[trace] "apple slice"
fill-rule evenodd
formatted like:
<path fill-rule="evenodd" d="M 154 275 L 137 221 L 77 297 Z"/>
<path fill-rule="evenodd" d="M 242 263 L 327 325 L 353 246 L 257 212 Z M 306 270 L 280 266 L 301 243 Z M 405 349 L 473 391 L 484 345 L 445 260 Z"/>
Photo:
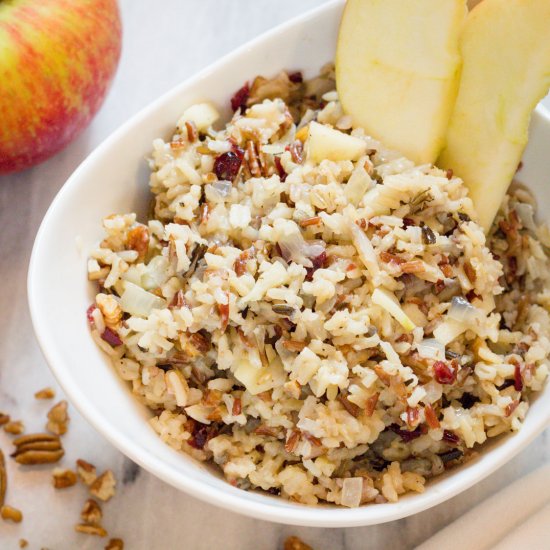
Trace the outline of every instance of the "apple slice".
<path fill-rule="evenodd" d="M 325 159 L 334 161 L 347 160 L 358 160 L 362 155 L 366 154 L 367 148 L 367 143 L 363 140 L 349 135 L 325 125 L 312 121 L 309 125 L 308 137 L 306 141 L 306 150 L 310 158 L 315 162 L 320 162 Z"/>
<path fill-rule="evenodd" d="M 437 163 L 446 168 L 451 168 L 466 182 L 478 213 L 480 222 L 487 231 L 490 227 L 508 187 L 514 176 L 527 142 L 530 116 L 538 101 L 543 98 L 550 86 L 550 0 L 484 0 L 469 13 L 461 39 L 461 51 L 463 58 L 463 68 L 459 92 L 448 130 L 446 147 Z"/>
<path fill-rule="evenodd" d="M 459 39 L 467 11 L 466 0 L 347 0 L 339 31 L 336 56 L 336 80 L 339 97 L 345 112 L 352 116 L 354 123 L 388 147 L 398 150 L 417 163 L 433 163 L 443 147 L 446 130 L 458 88 L 461 62 L 458 49 Z"/>

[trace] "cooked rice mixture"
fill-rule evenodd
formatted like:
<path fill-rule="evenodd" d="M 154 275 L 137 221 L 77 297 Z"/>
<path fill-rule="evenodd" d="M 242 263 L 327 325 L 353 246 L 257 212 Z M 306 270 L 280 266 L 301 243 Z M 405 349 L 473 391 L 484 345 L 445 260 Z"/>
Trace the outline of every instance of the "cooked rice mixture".
<path fill-rule="evenodd" d="M 486 439 L 520 429 L 532 393 L 540 391 L 548 375 L 550 287 L 548 283 L 550 231 L 533 223 L 534 199 L 523 187 L 511 188 L 488 239 L 479 225 L 461 179 L 430 165 L 417 166 L 354 128 L 339 106 L 330 66 L 315 81 L 303 82 L 299 73 L 257 80 L 241 89 L 231 100 L 236 113 L 224 129 L 212 129 L 219 114 L 207 103 L 186 109 L 170 142 L 155 139 L 150 163 L 153 210 L 148 222 L 138 223 L 135 214 L 110 215 L 103 221 L 106 237 L 88 259 L 89 277 L 100 289 L 88 313 L 94 340 L 111 357 L 118 373 L 154 414 L 150 423 L 166 443 L 200 460 L 216 464 L 230 483 L 244 489 L 259 489 L 308 505 L 325 502 L 351 507 L 366 503 L 394 502 L 407 491 L 423 492 L 426 480 L 472 458 Z"/>

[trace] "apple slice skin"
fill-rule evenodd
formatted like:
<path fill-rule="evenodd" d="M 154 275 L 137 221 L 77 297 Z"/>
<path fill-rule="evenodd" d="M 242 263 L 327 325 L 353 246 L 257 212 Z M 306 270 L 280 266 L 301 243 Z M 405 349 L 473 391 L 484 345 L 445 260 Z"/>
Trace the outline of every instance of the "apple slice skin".
<path fill-rule="evenodd" d="M 12 0 L 8 2 L 0 1 L 0 175 L 27 168 L 51 156 L 73 140 L 86 126 L 102 104 L 117 67 L 121 51 L 121 20 L 116 0 Z"/>
<path fill-rule="evenodd" d="M 438 162 L 441 167 L 451 168 L 468 186 L 481 223 L 485 230 L 489 230 L 509 185 L 513 179 L 528 139 L 528 130 L 531 113 L 550 88 L 550 0 L 484 0 L 469 13 L 461 39 L 461 53 L 463 57 L 463 67 L 460 87 L 448 130 L 446 144 Z"/>
<path fill-rule="evenodd" d="M 434 162 L 443 147 L 446 130 L 458 89 L 461 63 L 458 49 L 459 37 L 467 13 L 466 0 L 348 0 L 341 22 L 336 55 L 336 76 L 338 92 L 344 111 L 351 115 L 355 124 L 363 127 L 365 131 L 391 148 L 398 150 L 419 164 Z"/>

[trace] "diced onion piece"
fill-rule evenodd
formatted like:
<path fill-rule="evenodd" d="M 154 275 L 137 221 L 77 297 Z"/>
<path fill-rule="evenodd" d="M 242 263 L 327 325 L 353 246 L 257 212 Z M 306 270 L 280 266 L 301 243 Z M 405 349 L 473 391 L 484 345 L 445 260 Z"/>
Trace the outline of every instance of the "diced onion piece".
<path fill-rule="evenodd" d="M 470 302 L 461 296 L 456 296 L 452 298 L 451 305 L 448 312 L 448 317 L 451 319 L 460 323 L 472 324 L 475 320 L 479 312 L 477 308 L 470 304 Z"/>
<path fill-rule="evenodd" d="M 351 478 L 345 478 L 343 482 L 341 498 L 341 505 L 349 507 L 358 507 L 361 501 L 363 486 L 363 477 L 353 477 Z"/>
<path fill-rule="evenodd" d="M 417 349 L 419 353 L 422 357 L 431 359 L 440 360 L 445 360 L 445 346 L 436 339 L 432 338 L 430 339 L 425 339 L 417 345 Z"/>
<path fill-rule="evenodd" d="M 218 194 L 223 198 L 227 198 L 231 193 L 232 189 L 232 183 L 229 181 L 217 181 L 212 184 L 213 189 L 215 189 Z"/>
<path fill-rule="evenodd" d="M 402 325 L 405 330 L 409 332 L 415 329 L 416 325 L 411 320 L 402 309 L 396 297 L 388 291 L 378 288 L 373 292 L 372 301 L 384 309 Z"/>
<path fill-rule="evenodd" d="M 370 241 L 363 231 L 352 221 L 349 225 L 352 237 L 352 241 L 356 249 L 361 260 L 373 278 L 379 275 L 380 270 L 373 247 Z"/>
<path fill-rule="evenodd" d="M 366 193 L 372 185 L 373 181 L 363 166 L 359 166 L 354 170 L 344 188 L 345 195 L 349 202 L 356 206 L 360 203 Z"/>
<path fill-rule="evenodd" d="M 285 261 L 292 261 L 305 267 L 312 267 L 313 265 L 312 258 L 316 258 L 325 253 L 325 248 L 323 245 L 316 243 L 307 243 L 299 231 L 282 236 L 278 241 L 278 244 L 281 250 L 282 255 Z"/>
<path fill-rule="evenodd" d="M 461 334 L 467 330 L 467 326 L 452 319 L 448 319 L 437 326 L 433 333 L 434 337 L 442 344 L 446 346 L 447 344 L 451 342 Z"/>
<path fill-rule="evenodd" d="M 166 302 L 161 298 L 128 281 L 126 281 L 124 285 L 124 291 L 120 300 L 120 305 L 123 311 L 132 315 L 142 316 L 147 317 L 153 309 L 160 309 L 166 307 Z"/>
<path fill-rule="evenodd" d="M 286 380 L 286 374 L 281 363 L 278 359 L 274 361 L 269 365 L 265 367 L 258 368 L 250 363 L 246 358 L 240 358 L 236 363 L 236 367 L 233 374 L 237 380 L 242 383 L 251 394 L 255 395 L 283 385 Z"/>
<path fill-rule="evenodd" d="M 525 203 L 518 203 L 515 205 L 515 209 L 522 223 L 523 227 L 531 231 L 536 232 L 537 228 L 534 219 L 534 211 L 533 207 L 529 204 Z"/>
<path fill-rule="evenodd" d="M 209 128 L 219 117 L 218 111 L 209 103 L 199 103 L 194 105 L 193 105 L 186 109 L 178 122 L 178 127 L 182 130 L 185 126 L 185 122 L 193 122 L 199 131 L 203 131 Z"/>

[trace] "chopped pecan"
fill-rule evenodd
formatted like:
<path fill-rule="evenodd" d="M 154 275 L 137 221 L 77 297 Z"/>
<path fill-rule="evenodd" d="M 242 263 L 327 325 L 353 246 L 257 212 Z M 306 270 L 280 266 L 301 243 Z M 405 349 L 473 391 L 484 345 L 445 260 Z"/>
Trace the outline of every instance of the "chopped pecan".
<path fill-rule="evenodd" d="M 95 525 L 99 525 L 102 519 L 102 511 L 100 505 L 93 499 L 88 499 L 85 503 L 82 510 L 80 515 L 83 521 L 87 524 Z"/>
<path fill-rule="evenodd" d="M 10 421 L 3 425 L 3 427 L 4 431 L 10 434 L 15 435 L 20 435 L 24 430 L 24 425 L 22 421 Z"/>
<path fill-rule="evenodd" d="M 222 333 L 224 333 L 229 323 L 229 318 L 230 308 L 229 303 L 224 304 L 218 303 L 217 306 L 221 324 L 220 328 Z M 230 293 L 226 292 L 227 298 L 229 301 L 229 294 Z"/>
<path fill-rule="evenodd" d="M 47 415 L 48 419 L 46 426 L 47 429 L 51 432 L 58 435 L 62 435 L 66 433 L 68 428 L 68 424 L 70 420 L 67 410 L 68 406 L 66 401 L 62 400 L 51 408 Z"/>
<path fill-rule="evenodd" d="M 505 417 L 510 417 L 516 409 L 519 406 L 520 402 L 519 400 L 514 400 L 513 402 L 506 406 L 505 411 Z"/>
<path fill-rule="evenodd" d="M 405 262 L 400 265 L 402 273 L 424 273 L 426 270 L 426 266 L 424 262 L 420 260 L 416 260 L 414 261 Z"/>
<path fill-rule="evenodd" d="M 303 542 L 301 539 L 295 536 L 290 536 L 285 540 L 284 545 L 284 550 L 313 550 L 312 547 Z"/>
<path fill-rule="evenodd" d="M 248 141 L 246 145 L 247 162 L 250 172 L 253 177 L 262 177 L 262 170 L 259 158 L 256 149 L 256 147 L 253 141 Z"/>
<path fill-rule="evenodd" d="M 283 347 L 289 351 L 300 352 L 306 347 L 306 343 L 302 341 L 288 340 L 283 340 L 282 343 Z"/>
<path fill-rule="evenodd" d="M 286 440 L 284 447 L 287 452 L 292 453 L 296 447 L 298 443 L 300 438 L 300 434 L 299 430 L 293 429 L 292 429 Z"/>
<path fill-rule="evenodd" d="M 23 520 L 23 515 L 21 511 L 11 506 L 7 505 L 3 505 L 0 509 L 0 515 L 2 519 L 11 521 L 15 523 L 19 523 Z"/>
<path fill-rule="evenodd" d="M 387 263 L 391 263 L 399 265 L 405 263 L 405 260 L 404 260 L 400 257 L 396 255 L 386 251 L 382 251 L 381 253 L 380 251 L 380 258 L 382 262 Z"/>
<path fill-rule="evenodd" d="M 315 446 L 320 447 L 322 446 L 322 443 L 320 439 L 314 436 L 308 432 L 303 430 L 302 434 L 305 439 Z"/>
<path fill-rule="evenodd" d="M 76 531 L 84 534 L 98 536 L 103 537 L 107 536 L 108 532 L 102 527 L 97 525 L 82 524 L 78 524 L 74 526 Z"/>
<path fill-rule="evenodd" d="M 196 125 L 193 121 L 186 121 L 185 124 L 187 136 L 188 141 L 191 143 L 196 142 L 199 136 Z"/>
<path fill-rule="evenodd" d="M 377 404 L 379 397 L 380 393 L 375 393 L 375 394 L 368 398 L 366 402 L 365 413 L 366 417 L 371 417 L 373 414 Z"/>
<path fill-rule="evenodd" d="M 78 459 L 76 462 L 77 466 L 77 472 L 79 477 L 84 484 L 90 485 L 97 479 L 97 475 L 95 466 L 82 459 Z"/>
<path fill-rule="evenodd" d="M 91 485 L 89 490 L 92 495 L 100 499 L 100 500 L 107 501 L 114 496 L 115 492 L 115 488 L 116 482 L 113 472 L 111 470 L 107 470 L 96 479 Z"/>
<path fill-rule="evenodd" d="M 477 277 L 475 269 L 473 267 L 469 261 L 465 261 L 463 266 L 465 274 L 470 282 L 470 283 L 474 284 L 476 281 Z"/>
<path fill-rule="evenodd" d="M 52 387 L 47 387 L 43 389 L 38 391 L 34 394 L 35 399 L 41 399 L 39 400 L 46 399 L 51 399 L 55 397 L 55 392 Z"/>
<path fill-rule="evenodd" d="M 303 227 L 308 227 L 314 225 L 318 225 L 322 223 L 322 220 L 320 216 L 315 216 L 307 218 L 301 220 L 300 222 L 300 226 Z"/>
<path fill-rule="evenodd" d="M 303 144 L 300 140 L 296 140 L 288 147 L 292 159 L 294 163 L 298 164 L 302 164 L 303 160 Z"/>
<path fill-rule="evenodd" d="M 255 434 L 267 436 L 272 437 L 276 437 L 277 435 L 277 430 L 268 426 L 264 425 L 259 425 L 254 431 Z"/>
<path fill-rule="evenodd" d="M 52 473 L 52 481 L 54 488 L 58 489 L 62 489 L 70 487 L 76 484 L 77 480 L 77 476 L 75 472 L 69 469 L 55 468 Z"/>
<path fill-rule="evenodd" d="M 26 548 L 28 545 L 28 541 L 25 539 L 20 539 L 19 542 L 19 547 L 22 548 Z"/>
<path fill-rule="evenodd" d="M 233 403 L 232 407 L 232 411 L 231 411 L 233 416 L 237 416 L 241 414 L 242 410 L 242 403 L 241 398 L 237 397 L 235 397 Z"/>
<path fill-rule="evenodd" d="M 143 261 L 147 253 L 149 246 L 150 237 L 148 227 L 140 225 L 133 229 L 128 232 L 126 241 L 126 245 L 128 249 L 135 250 L 138 254 L 137 261 Z"/>
<path fill-rule="evenodd" d="M 437 417 L 435 410 L 431 404 L 427 404 L 424 408 L 426 422 L 431 429 L 436 429 L 440 428 L 440 423 Z"/>
<path fill-rule="evenodd" d="M 338 396 L 338 400 L 349 414 L 356 418 L 358 417 L 361 411 L 360 407 L 359 407 L 355 404 L 349 401 L 346 396 L 345 396 L 341 394 Z"/>
<path fill-rule="evenodd" d="M 0 507 L 4 505 L 5 497 L 7 486 L 7 474 L 5 464 L 5 458 L 3 453 L 0 448 Z"/>
<path fill-rule="evenodd" d="M 111 538 L 105 547 L 105 550 L 123 550 L 124 548 L 124 543 L 122 539 L 117 538 L 113 538 L 112 540 Z"/>

